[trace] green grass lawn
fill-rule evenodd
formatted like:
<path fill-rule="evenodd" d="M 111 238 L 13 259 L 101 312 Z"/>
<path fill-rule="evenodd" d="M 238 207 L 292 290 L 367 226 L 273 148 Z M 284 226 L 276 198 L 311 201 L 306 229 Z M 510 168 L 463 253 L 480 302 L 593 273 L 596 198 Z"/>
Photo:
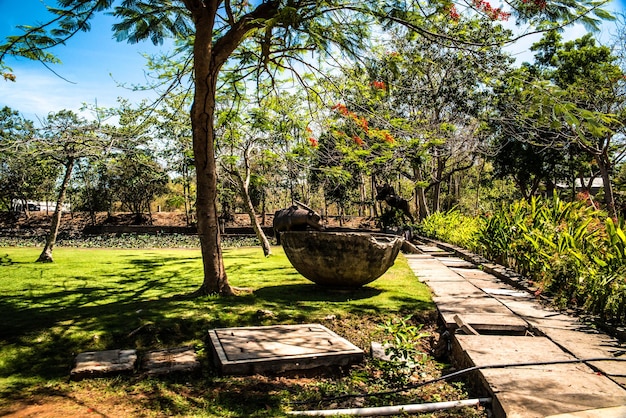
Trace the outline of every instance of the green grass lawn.
<path fill-rule="evenodd" d="M 16 403 L 33 402 L 50 392 L 96 399 L 103 403 L 127 402 L 131 411 L 138 402 L 144 416 L 275 416 L 283 411 L 285 401 L 302 395 L 301 390 L 279 389 L 280 385 L 256 392 L 249 379 L 218 377 L 206 356 L 207 330 L 220 327 L 320 322 L 367 350 L 372 338 L 380 337 L 380 324 L 391 318 L 401 318 L 411 314 L 420 319 L 434 308 L 427 287 L 418 282 L 402 255 L 384 276 L 367 286 L 356 290 L 338 291 L 323 289 L 306 280 L 292 268 L 280 247 L 273 247 L 273 255 L 266 259 L 259 248 L 225 249 L 224 258 L 231 285 L 250 290 L 241 295 L 232 297 L 189 297 L 202 282 L 202 265 L 199 250 L 164 249 L 142 250 L 56 248 L 54 252 L 55 263 L 48 264 L 35 263 L 40 249 L 5 247 L 0 250 L 0 412 Z M 90 380 L 79 382 L 67 381 L 76 354 L 84 351 L 134 348 L 141 351 L 192 344 L 201 355 L 202 370 L 199 376 L 140 379 L 134 377 Z M 245 392 L 252 399 L 244 404 L 235 394 Z M 125 395 L 123 402 L 118 399 L 117 393 Z"/>

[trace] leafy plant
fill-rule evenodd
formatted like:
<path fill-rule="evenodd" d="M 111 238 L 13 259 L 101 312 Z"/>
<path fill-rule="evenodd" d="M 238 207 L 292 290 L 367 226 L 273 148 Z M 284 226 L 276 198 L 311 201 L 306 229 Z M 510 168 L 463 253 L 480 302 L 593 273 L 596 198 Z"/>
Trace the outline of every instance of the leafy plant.
<path fill-rule="evenodd" d="M 417 225 L 417 232 L 424 236 L 437 239 L 476 251 L 479 246 L 478 237 L 478 232 L 483 225 L 484 221 L 481 217 L 469 217 L 455 209 L 447 212 L 437 212 L 425 219 Z"/>
<path fill-rule="evenodd" d="M 399 319 L 395 318 L 386 320 L 381 326 L 386 333 L 391 337 L 386 349 L 386 354 L 390 355 L 392 360 L 405 362 L 411 366 L 422 363 L 426 355 L 419 348 L 420 342 L 423 338 L 431 336 L 428 332 L 422 332 L 423 324 L 411 325 L 409 322 L 413 316 L 411 315 Z"/>
<path fill-rule="evenodd" d="M 404 317 L 397 317 L 388 319 L 383 322 L 380 327 L 386 336 L 385 353 L 392 360 L 389 362 L 381 362 L 380 367 L 383 372 L 384 377 L 391 385 L 398 386 L 404 385 L 408 383 L 412 375 L 415 373 L 428 361 L 429 357 L 421 348 L 423 344 L 423 339 L 431 335 L 427 332 L 423 332 L 423 324 L 414 325 L 410 323 L 413 315 L 409 315 Z"/>
<path fill-rule="evenodd" d="M 626 234 L 618 223 L 582 200 L 566 201 L 555 194 L 550 198 L 534 197 L 528 200 L 521 200 L 502 206 L 499 210 L 484 219 L 479 228 L 473 229 L 458 220 L 464 216 L 455 214 L 434 214 L 420 224 L 420 231 L 427 235 L 476 251 L 498 263 L 514 269 L 535 283 L 539 292 L 543 292 L 552 297 L 558 307 L 583 307 L 591 314 L 599 315 L 606 320 L 622 321 L 626 319 Z M 470 236 L 459 240 L 453 235 L 459 231 Z"/>

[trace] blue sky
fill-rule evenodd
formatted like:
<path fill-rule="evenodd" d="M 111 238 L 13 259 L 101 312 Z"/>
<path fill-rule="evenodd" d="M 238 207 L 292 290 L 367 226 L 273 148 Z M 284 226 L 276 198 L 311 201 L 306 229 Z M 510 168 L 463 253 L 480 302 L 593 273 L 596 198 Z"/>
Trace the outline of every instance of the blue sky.
<path fill-rule="evenodd" d="M 163 47 L 156 47 L 149 42 L 132 45 L 114 40 L 111 27 L 114 20 L 111 16 L 100 15 L 93 21 L 91 31 L 79 33 L 64 46 L 57 47 L 53 51 L 62 61 L 62 65 L 51 65 L 52 69 L 69 82 L 62 79 L 44 67 L 41 63 L 24 59 L 12 59 L 6 62 L 12 69 L 17 78 L 15 83 L 0 80 L 0 107 L 7 106 L 19 111 L 29 119 L 43 118 L 50 112 L 65 109 L 78 110 L 84 102 L 93 103 L 97 102 L 99 106 L 116 106 L 118 96 L 126 97 L 135 103 L 151 94 L 143 92 L 133 92 L 126 88 L 118 86 L 118 84 L 130 85 L 143 83 L 145 79 L 144 70 L 146 61 L 142 54 L 158 54 Z M 47 14 L 44 3 L 55 5 L 54 0 L 0 0 L 0 38 L 3 42 L 6 36 L 20 33 L 14 26 L 21 24 L 32 25 L 46 21 Z"/>
<path fill-rule="evenodd" d="M 156 54 L 164 48 L 154 46 L 149 42 L 132 45 L 114 40 L 111 30 L 112 17 L 100 15 L 92 23 L 92 31 L 85 33 L 80 33 L 68 41 L 66 46 L 57 47 L 53 52 L 60 58 L 63 64 L 53 66 L 54 71 L 72 83 L 63 80 L 47 69 L 42 64 L 24 59 L 6 61 L 17 77 L 17 83 L 7 82 L 0 79 L 0 107 L 8 106 L 20 112 L 29 119 L 43 118 L 50 112 L 65 109 L 78 110 L 84 102 L 93 103 L 97 102 L 99 106 L 111 107 L 116 105 L 117 97 L 121 96 L 136 102 L 151 95 L 145 92 L 133 92 L 117 84 L 140 84 L 145 80 L 144 69 L 146 62 L 141 53 Z M 19 33 L 14 27 L 20 24 L 34 24 L 47 21 L 46 16 L 45 4 L 56 5 L 55 0 L 0 0 L 0 39 L 2 43 L 6 36 Z M 533 58 L 527 47 L 539 38 L 535 37 L 526 39 L 508 49 L 521 61 L 529 61 Z M 567 38 L 572 39 L 582 36 L 586 31 L 581 25 L 568 31 Z M 613 10 L 626 11 L 626 0 L 614 0 Z M 603 39 L 609 39 L 613 31 L 608 25 L 599 36 Z"/>

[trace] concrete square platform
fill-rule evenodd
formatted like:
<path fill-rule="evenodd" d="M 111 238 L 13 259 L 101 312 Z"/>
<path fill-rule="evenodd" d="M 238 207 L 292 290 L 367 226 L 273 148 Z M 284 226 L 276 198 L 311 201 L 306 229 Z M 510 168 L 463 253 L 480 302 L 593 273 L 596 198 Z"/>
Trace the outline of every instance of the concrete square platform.
<path fill-rule="evenodd" d="M 287 371 L 312 369 L 320 367 L 331 367 L 344 366 L 357 363 L 363 360 L 365 352 L 320 324 L 302 324 L 300 325 L 282 325 L 255 327 L 229 328 L 209 330 L 214 362 L 222 374 L 245 375 L 269 373 L 273 374 Z"/>

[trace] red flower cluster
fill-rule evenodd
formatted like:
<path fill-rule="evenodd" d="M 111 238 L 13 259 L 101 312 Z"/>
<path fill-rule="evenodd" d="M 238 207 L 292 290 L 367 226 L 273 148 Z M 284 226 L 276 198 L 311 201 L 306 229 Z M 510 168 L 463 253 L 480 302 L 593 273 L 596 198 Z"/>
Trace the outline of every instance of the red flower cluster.
<path fill-rule="evenodd" d="M 353 112 L 349 111 L 347 107 L 343 104 L 339 103 L 330 108 L 333 110 L 336 110 L 343 115 L 350 118 L 367 133 L 369 131 L 368 122 L 365 118 L 360 118 Z"/>
<path fill-rule="evenodd" d="M 387 87 L 386 86 L 385 82 L 381 81 L 374 81 L 370 84 L 376 89 L 381 90 L 386 90 Z"/>
<path fill-rule="evenodd" d="M 347 107 L 343 104 L 339 103 L 332 107 L 332 110 L 336 110 L 343 115 L 350 119 L 370 137 L 368 138 L 381 139 L 391 144 L 395 143 L 395 139 L 388 131 L 376 129 L 374 128 L 370 129 L 367 119 L 360 117 L 353 112 L 349 111 Z M 360 135 L 353 135 L 352 139 L 356 145 L 363 147 L 367 145 Z M 343 132 L 338 130 L 332 132 L 339 137 L 349 138 L 350 137 Z"/>
<path fill-rule="evenodd" d="M 488 1 L 482 0 L 472 0 L 475 7 L 480 11 L 486 14 L 490 19 L 495 20 L 500 20 L 504 21 L 508 20 L 511 15 L 510 13 L 504 11 L 500 8 L 496 8 L 492 6 Z M 537 1 L 546 1 L 544 0 L 530 0 L 534 2 Z"/>
<path fill-rule="evenodd" d="M 447 12 L 449 16 L 453 21 L 458 22 L 460 19 L 460 15 L 458 11 L 455 6 L 455 5 L 451 4 L 447 9 Z"/>
<path fill-rule="evenodd" d="M 350 113 L 345 105 L 341 103 L 338 103 L 332 107 L 331 110 L 336 110 L 343 115 L 347 115 Z"/>
<path fill-rule="evenodd" d="M 313 147 L 317 147 L 319 144 L 317 139 L 316 139 L 312 136 L 313 132 L 311 128 L 307 126 L 306 129 L 307 134 L 309 135 L 308 140 L 311 146 Z"/>

